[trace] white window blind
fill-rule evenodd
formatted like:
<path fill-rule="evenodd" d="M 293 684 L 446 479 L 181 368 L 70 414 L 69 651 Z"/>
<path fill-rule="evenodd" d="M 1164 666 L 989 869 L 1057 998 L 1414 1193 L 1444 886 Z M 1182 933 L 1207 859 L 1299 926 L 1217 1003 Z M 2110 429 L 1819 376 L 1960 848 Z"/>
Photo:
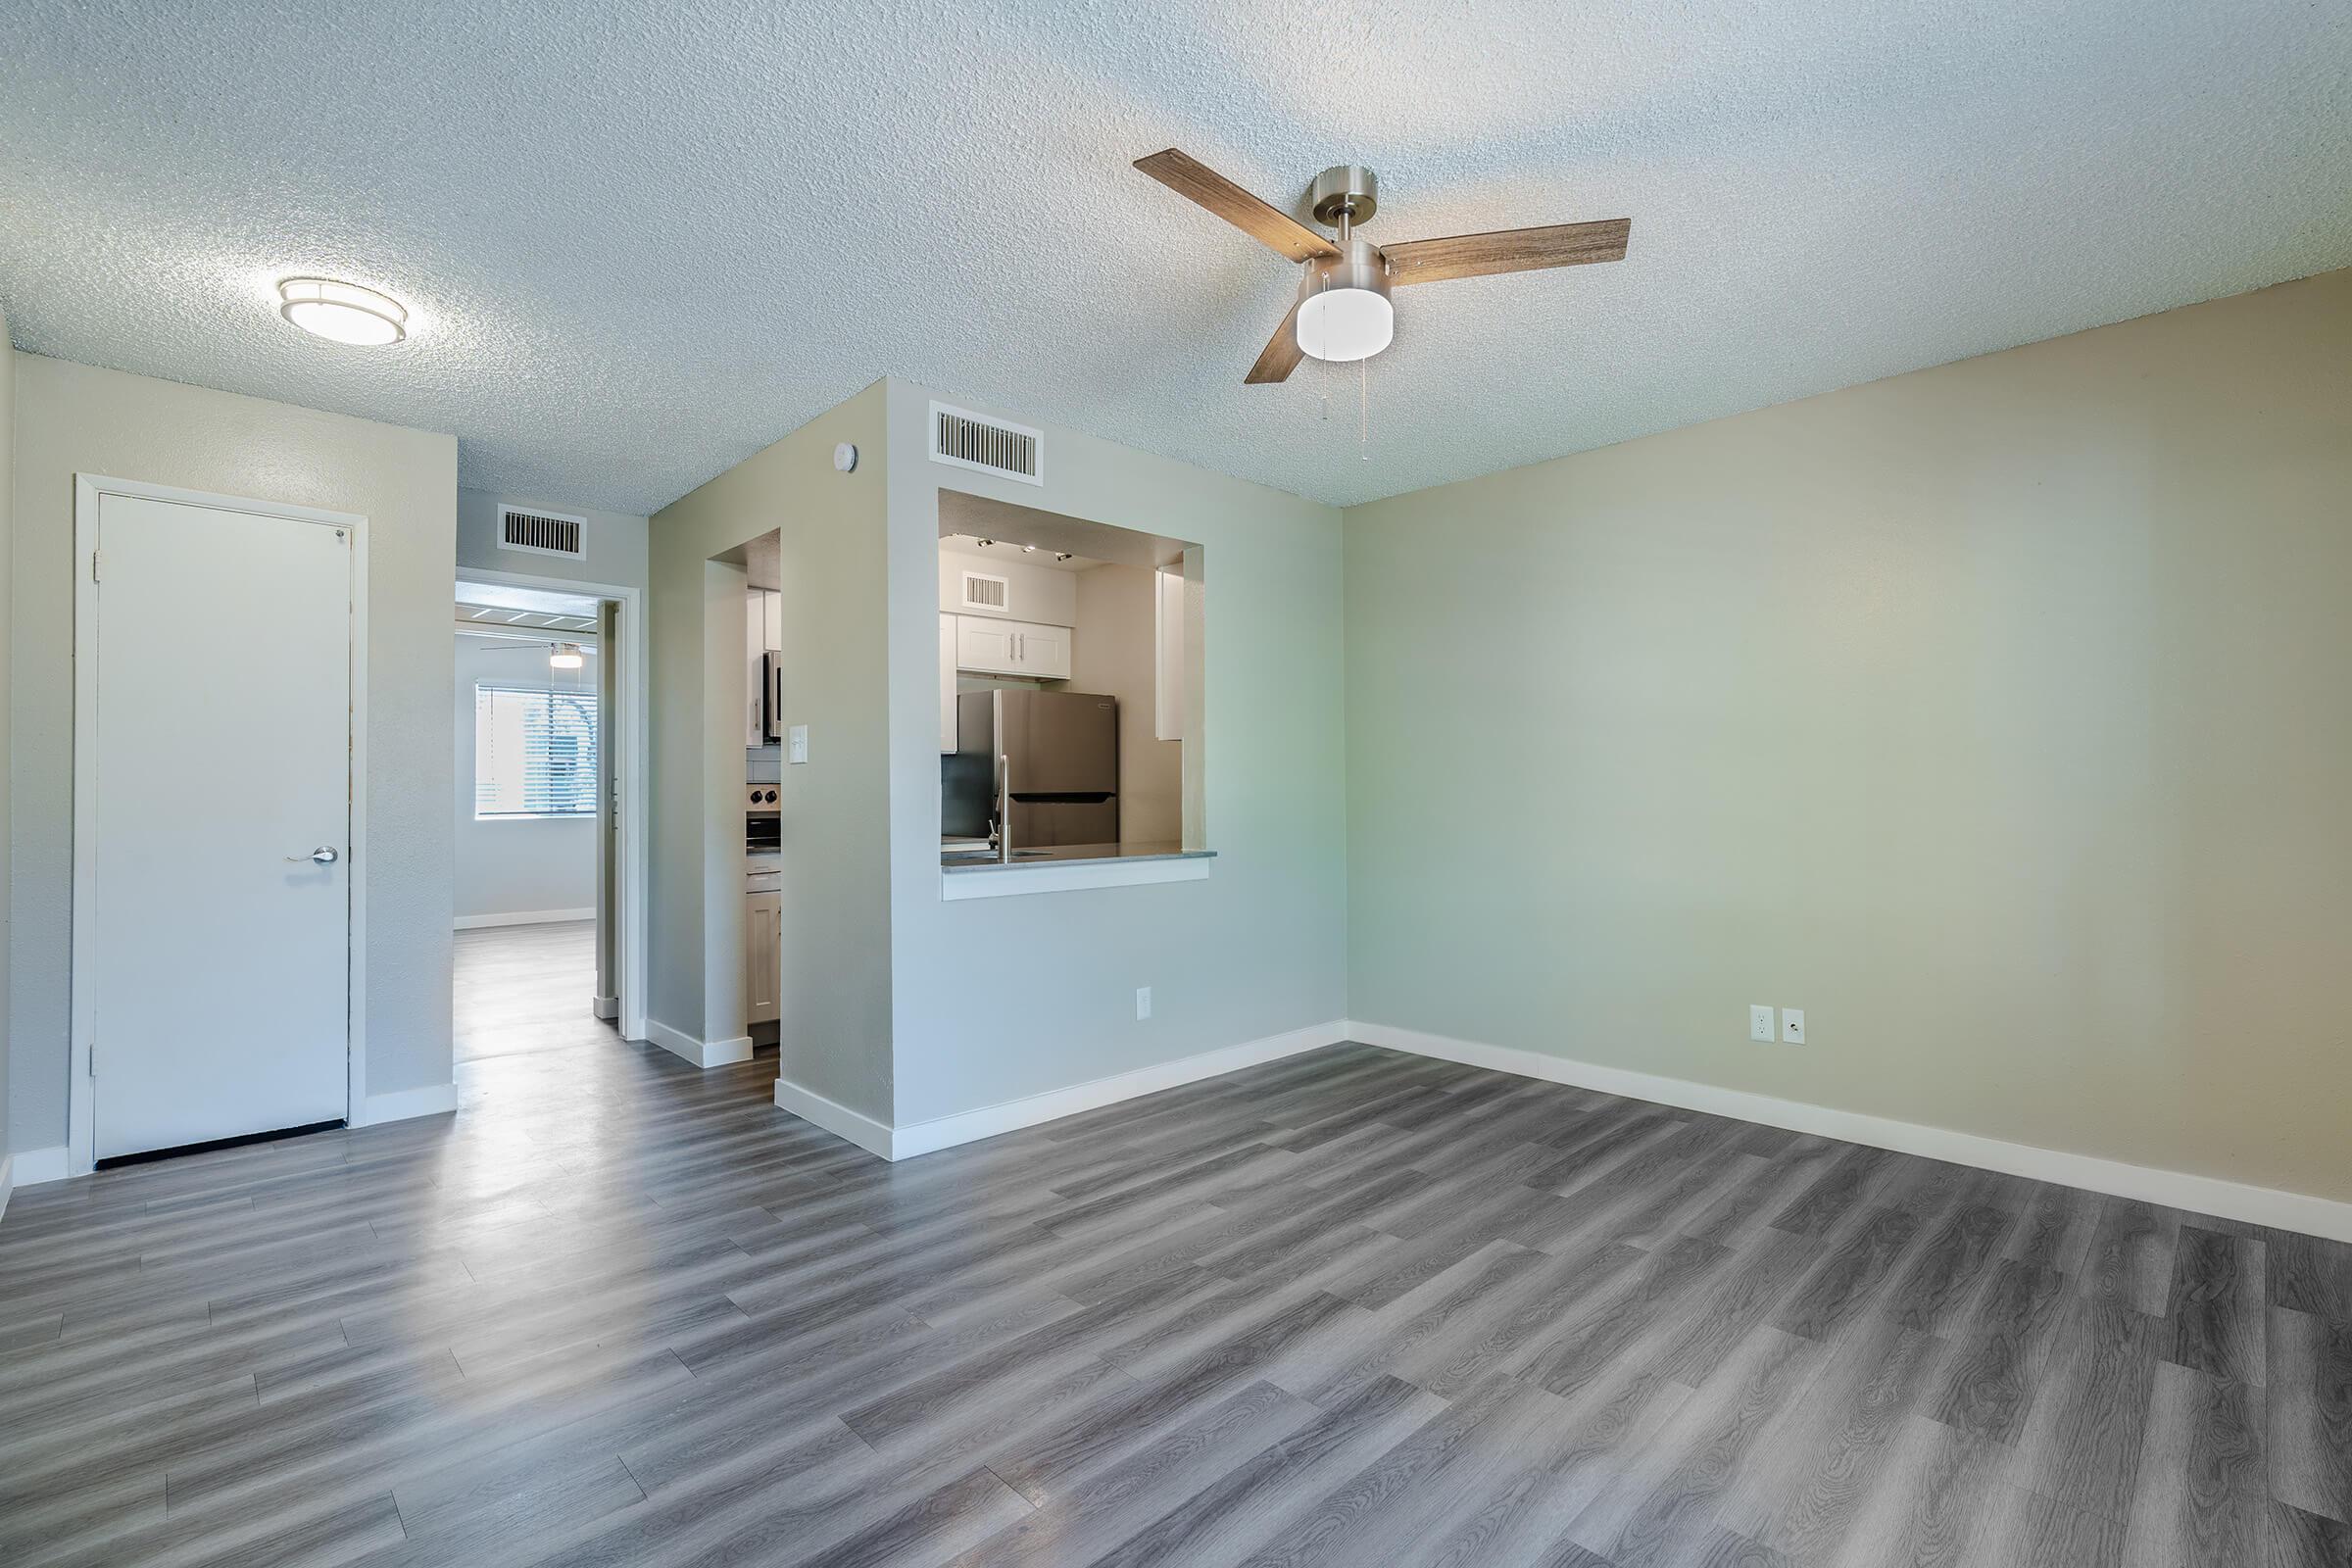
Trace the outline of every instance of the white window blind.
<path fill-rule="evenodd" d="M 593 815 L 597 808 L 597 700 L 594 692 L 477 684 L 475 711 L 476 816 L 481 818 Z"/>

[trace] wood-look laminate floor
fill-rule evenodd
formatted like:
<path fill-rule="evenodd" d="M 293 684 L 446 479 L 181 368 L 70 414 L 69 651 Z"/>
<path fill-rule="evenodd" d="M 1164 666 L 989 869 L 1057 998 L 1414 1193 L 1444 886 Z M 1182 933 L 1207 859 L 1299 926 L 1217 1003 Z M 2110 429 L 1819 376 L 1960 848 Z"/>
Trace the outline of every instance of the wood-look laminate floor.
<path fill-rule="evenodd" d="M 1547 1568 L 2345 1564 L 2352 1561 L 2352 1248 L 1358 1047 L 1341 1047 L 892 1167 L 772 1107 L 772 1057 L 708 1073 L 605 1034 L 570 1050 L 482 1054 L 464 1066 L 461 1114 L 133 1168 L 21 1192 L 0 1228 L 0 1560 L 13 1564 L 1541 1564 Z"/>

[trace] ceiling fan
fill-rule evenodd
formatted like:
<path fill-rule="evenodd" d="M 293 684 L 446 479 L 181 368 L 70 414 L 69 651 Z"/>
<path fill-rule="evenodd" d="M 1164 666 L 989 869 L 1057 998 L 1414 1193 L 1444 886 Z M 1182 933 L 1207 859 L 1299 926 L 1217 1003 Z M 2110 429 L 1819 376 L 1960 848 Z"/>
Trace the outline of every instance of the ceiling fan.
<path fill-rule="evenodd" d="M 1309 193 L 1316 220 L 1337 230 L 1336 238 L 1325 237 L 1173 147 L 1135 161 L 1134 167 L 1304 268 L 1295 304 L 1245 378 L 1250 385 L 1284 381 L 1305 354 L 1330 361 L 1359 361 L 1385 350 L 1393 336 L 1392 286 L 1623 259 L 1631 220 L 1620 219 L 1510 229 L 1377 246 L 1355 236 L 1354 229 L 1377 211 L 1377 180 L 1372 169 L 1338 165 L 1316 176 Z"/>

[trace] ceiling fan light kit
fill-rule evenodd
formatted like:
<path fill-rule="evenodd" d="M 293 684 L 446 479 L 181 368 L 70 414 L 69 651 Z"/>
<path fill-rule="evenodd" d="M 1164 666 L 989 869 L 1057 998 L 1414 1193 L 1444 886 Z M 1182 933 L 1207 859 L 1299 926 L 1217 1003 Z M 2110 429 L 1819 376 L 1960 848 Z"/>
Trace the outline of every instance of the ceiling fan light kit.
<path fill-rule="evenodd" d="M 1355 228 L 1378 212 L 1377 176 L 1363 166 L 1334 166 L 1316 176 L 1308 192 L 1309 207 L 1316 220 L 1337 230 L 1337 239 L 1325 237 L 1175 148 L 1135 160 L 1136 168 L 1303 268 L 1299 290 L 1291 311 L 1244 379 L 1250 384 L 1281 382 L 1306 355 L 1327 361 L 1357 362 L 1382 352 L 1393 341 L 1395 313 L 1391 294 L 1396 285 L 1622 260 L 1631 222 L 1622 219 L 1504 230 L 1379 246 L 1355 237 Z"/>

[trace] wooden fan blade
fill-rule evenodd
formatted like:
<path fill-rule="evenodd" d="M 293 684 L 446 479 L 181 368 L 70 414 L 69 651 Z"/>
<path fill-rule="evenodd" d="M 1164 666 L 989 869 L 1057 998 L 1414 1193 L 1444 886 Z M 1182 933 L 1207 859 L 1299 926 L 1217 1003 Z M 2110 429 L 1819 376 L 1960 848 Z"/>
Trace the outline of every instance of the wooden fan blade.
<path fill-rule="evenodd" d="M 1566 266 L 1619 261 L 1626 253 L 1631 220 L 1619 219 L 1496 231 L 1399 243 L 1382 248 L 1393 284 L 1408 284 Z"/>
<path fill-rule="evenodd" d="M 1244 380 L 1248 384 L 1279 383 L 1285 380 L 1304 357 L 1298 341 L 1296 326 L 1298 306 L 1295 302 Z"/>
<path fill-rule="evenodd" d="M 1338 254 L 1330 242 L 1284 213 L 1173 147 L 1135 161 L 1134 167 L 1293 261 Z"/>

